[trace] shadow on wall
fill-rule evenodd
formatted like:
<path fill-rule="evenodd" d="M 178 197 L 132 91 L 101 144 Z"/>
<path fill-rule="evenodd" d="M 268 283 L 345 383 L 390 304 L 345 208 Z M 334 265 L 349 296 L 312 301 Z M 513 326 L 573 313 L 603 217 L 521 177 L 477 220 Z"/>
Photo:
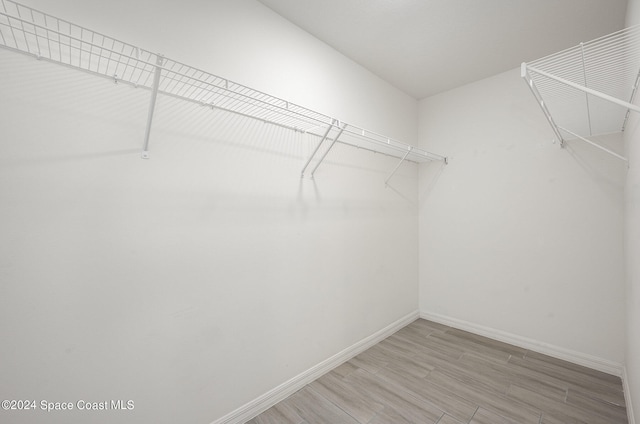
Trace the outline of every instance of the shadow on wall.
<path fill-rule="evenodd" d="M 408 202 L 417 207 L 417 202 L 407 195 L 403 193 L 400 191 L 401 189 L 394 188 L 393 183 L 392 184 L 391 182 L 386 184 L 386 188 L 390 190 L 395 193 L 404 200 Z"/>
<path fill-rule="evenodd" d="M 423 207 L 425 202 L 426 202 L 441 176 L 446 166 L 451 166 L 451 158 L 448 159 L 449 164 L 445 164 L 444 162 L 433 162 L 420 165 L 420 177 L 421 185 L 423 188 L 419 195 L 419 200 L 420 204 L 419 207 Z"/>
<path fill-rule="evenodd" d="M 82 72 L 71 71 L 56 64 L 7 51 L 0 51 L 0 71 L 3 76 L 2 90 L 6 108 L 2 118 L 21 125 L 21 132 L 3 135 L 13 144 L 25 144 L 30 139 L 51 138 L 50 149 L 25 151 L 19 162 L 52 160 L 59 161 L 85 160 L 106 155 L 127 154 L 142 150 L 150 98 L 148 90 Z M 192 148 L 193 142 L 214 142 L 237 148 L 248 149 L 302 160 L 315 141 L 315 137 L 201 106 L 159 95 L 151 129 L 150 146 L 152 156 L 154 148 L 175 140 L 178 149 Z M 73 138 L 84 140 L 83 144 L 71 146 Z M 9 161 L 5 155 L 3 162 Z M 119 132 L 114 135 L 116 126 Z"/>
<path fill-rule="evenodd" d="M 241 151 L 262 153 L 266 155 L 263 160 L 278 166 L 279 161 L 278 157 L 299 160 L 300 171 L 322 139 L 319 135 L 298 131 L 238 115 L 207 105 L 203 106 L 160 95 L 156 112 L 152 137 L 170 137 L 176 149 L 185 149 L 185 143 L 201 142 L 219 144 L 224 147 L 223 154 L 231 154 L 240 160 L 242 155 Z M 312 171 L 320 158 L 328 151 L 328 154 L 318 169 L 317 175 L 322 175 L 326 166 L 338 166 L 344 169 L 363 171 L 373 178 L 384 177 L 392 170 L 398 159 L 362 149 L 346 147 L 339 142 L 329 150 L 330 143 L 324 143 L 306 169 L 305 178 L 310 177 Z M 240 149 L 235 152 L 231 149 Z"/>
<path fill-rule="evenodd" d="M 51 164 L 58 164 L 78 162 L 94 161 L 102 159 L 106 159 L 119 156 L 123 156 L 140 155 L 140 149 L 135 149 L 120 149 L 90 153 L 68 154 L 62 155 L 40 156 L 24 157 L 16 159 L 12 159 L 0 158 L 0 166 L 7 167 L 13 167 L 36 166 Z"/>
<path fill-rule="evenodd" d="M 572 140 L 564 142 L 564 149 L 575 161 L 590 179 L 596 183 L 597 187 L 613 201 L 619 201 L 621 191 L 624 187 L 625 176 L 628 168 L 628 163 L 618 158 L 587 144 L 579 140 Z M 602 136 L 592 137 L 592 141 L 621 155 L 624 148 L 623 145 L 622 133 L 618 133 Z"/>
<path fill-rule="evenodd" d="M 397 163 L 398 159 L 347 146 L 336 144 L 318 169 L 316 179 L 300 178 L 300 171 L 320 140 L 317 136 L 296 131 L 162 95 L 158 97 L 149 145 L 151 160 L 141 159 L 150 95 L 150 91 L 85 73 L 71 71 L 61 66 L 11 52 L 0 51 L 0 71 L 3 75 L 2 90 L 5 102 L 0 120 L 6 120 L 3 149 L 0 164 L 7 169 L 40 169 L 43 174 L 64 178 L 67 174 L 82 179 L 90 186 L 103 183 L 98 169 L 111 170 L 110 184 L 129 178 L 127 189 L 136 191 L 169 190 L 175 193 L 201 191 L 207 198 L 215 192 L 217 206 L 236 211 L 240 217 L 257 204 L 276 215 L 285 211 L 304 220 L 309 208 L 328 219 L 361 213 L 371 217 L 380 217 L 394 210 L 416 207 L 415 164 L 403 163 L 385 190 L 384 180 Z"/>
<path fill-rule="evenodd" d="M 294 131 L 237 115 L 207 106 L 203 106 L 160 95 L 158 99 L 151 138 L 153 143 L 153 139 L 170 139 L 178 149 L 191 149 L 194 142 L 215 143 L 224 146 L 224 153 L 230 153 L 233 148 L 258 152 L 269 155 L 274 155 L 301 160 L 305 157 L 309 145 L 313 145 L 316 137 L 312 135 Z M 241 154 L 235 151 L 235 155 Z"/>

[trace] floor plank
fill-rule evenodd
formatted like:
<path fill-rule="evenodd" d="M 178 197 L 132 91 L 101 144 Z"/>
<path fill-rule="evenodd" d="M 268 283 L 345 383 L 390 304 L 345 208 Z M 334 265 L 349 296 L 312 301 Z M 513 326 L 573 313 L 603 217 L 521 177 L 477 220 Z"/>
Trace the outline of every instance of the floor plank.
<path fill-rule="evenodd" d="M 334 404 L 308 387 L 306 387 L 292 395 L 284 401 L 289 406 L 307 423 L 312 424 L 324 424 L 328 423 L 343 424 L 359 424 L 356 420 Z"/>
<path fill-rule="evenodd" d="M 425 320 L 419 319 L 311 383 L 301 390 L 248 422 L 252 424 L 308 424 L 323 423 L 366 424 L 565 424 L 571 423 L 592 424 L 619 424 L 628 423 L 620 378 L 481 336 Z"/>
<path fill-rule="evenodd" d="M 409 422 L 418 423 L 436 423 L 444 412 L 431 403 L 426 400 L 415 397 L 378 378 L 374 375 L 363 370 L 359 370 L 351 374 L 345 379 L 353 384 L 358 386 L 361 391 L 372 399 L 385 405 L 387 411 L 393 410 Z"/>
<path fill-rule="evenodd" d="M 379 412 L 384 408 L 383 404 L 376 402 L 358 390 L 356 386 L 350 384 L 337 374 L 331 371 L 307 386 L 333 403 L 354 418 L 360 423 L 367 424 Z"/>
<path fill-rule="evenodd" d="M 464 424 L 463 422 L 459 421 L 452 417 L 446 414 L 441 417 L 441 419 L 436 423 L 439 424 Z"/>
<path fill-rule="evenodd" d="M 516 357 L 524 357 L 528 353 L 526 349 L 518 347 L 502 342 L 494 340 L 462 330 L 456 329 L 449 329 L 447 333 L 470 341 L 488 347 L 502 351 Z"/>
<path fill-rule="evenodd" d="M 399 391 L 405 391 L 417 398 L 426 400 L 436 406 L 442 411 L 463 422 L 468 422 L 477 409 L 477 405 L 458 395 L 455 391 L 451 391 L 438 386 L 426 380 L 407 373 L 399 373 L 388 369 L 384 369 L 375 375 L 379 378 L 389 384 L 389 387 L 395 387 Z"/>
<path fill-rule="evenodd" d="M 463 383 L 439 371 L 433 371 L 427 378 L 438 386 L 455 392 L 477 405 L 504 417 L 511 419 L 521 424 L 538 424 L 541 412 L 537 409 L 526 404 L 515 398 L 510 398 L 497 392 L 486 391 L 481 385 L 467 382 Z"/>
<path fill-rule="evenodd" d="M 509 389 L 508 396 L 513 399 L 516 399 L 540 410 L 548 412 L 551 415 L 562 420 L 567 423 L 580 423 L 609 424 L 619 423 L 622 421 L 616 421 L 593 413 L 592 411 L 572 405 L 556 401 L 545 396 L 514 385 Z"/>
<path fill-rule="evenodd" d="M 505 393 L 510 385 L 516 383 L 520 386 L 539 393 L 543 393 L 547 396 L 552 396 L 561 401 L 565 399 L 569 388 L 569 384 L 560 380 L 551 378 L 549 376 L 526 369 L 521 369 L 509 363 L 498 363 L 473 354 L 465 354 L 460 361 L 466 372 L 472 375 L 479 373 L 490 376 L 489 380 L 493 380 L 495 384 L 499 382 L 506 386 L 503 393 Z"/>
<path fill-rule="evenodd" d="M 305 421 L 291 408 L 284 402 L 280 402 L 247 423 L 254 424 L 305 424 Z"/>
<path fill-rule="evenodd" d="M 616 405 L 587 397 L 575 391 L 570 389 L 566 399 L 567 404 L 575 406 L 579 408 L 607 418 L 611 423 L 625 423 L 627 419 L 626 410 L 626 406 Z"/>
<path fill-rule="evenodd" d="M 478 408 L 477 412 L 473 417 L 469 424 L 517 424 L 517 421 L 510 420 L 497 414 L 482 408 Z"/>

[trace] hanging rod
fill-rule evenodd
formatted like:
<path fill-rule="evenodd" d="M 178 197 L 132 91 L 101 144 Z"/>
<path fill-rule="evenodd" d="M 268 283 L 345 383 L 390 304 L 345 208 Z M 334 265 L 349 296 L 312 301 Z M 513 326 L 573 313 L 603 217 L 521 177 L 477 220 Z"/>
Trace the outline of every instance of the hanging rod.
<path fill-rule="evenodd" d="M 640 77 L 640 24 L 589 41 L 528 63 L 523 63 L 521 67 L 521 76 L 526 82 L 560 143 L 563 147 L 565 139 L 563 132 L 569 138 L 586 142 L 621 159 L 625 158 L 587 139 L 580 134 L 591 136 L 623 131 L 630 113 L 640 113 L 640 108 L 633 103 Z"/>
<path fill-rule="evenodd" d="M 0 0 L 0 47 L 52 62 L 137 87 L 150 90 L 151 95 L 142 156 L 148 158 L 153 115 L 157 94 L 168 96 L 239 115 L 322 138 L 325 131 L 332 128 L 335 122 L 342 122 L 341 136 L 334 139 L 332 144 L 339 143 L 418 163 L 430 161 L 446 161 L 445 157 L 401 142 L 290 102 L 127 43 L 10 0 Z"/>

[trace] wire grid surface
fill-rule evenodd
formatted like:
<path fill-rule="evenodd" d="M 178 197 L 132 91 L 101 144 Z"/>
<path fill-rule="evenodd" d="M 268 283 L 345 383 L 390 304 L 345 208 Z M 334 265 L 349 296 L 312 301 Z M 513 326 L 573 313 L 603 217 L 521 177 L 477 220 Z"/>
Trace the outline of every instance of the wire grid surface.
<path fill-rule="evenodd" d="M 627 102 L 632 102 L 638 83 L 640 68 L 640 26 L 633 26 L 576 46 L 546 57 L 527 63 L 527 69 L 545 104 L 557 124 L 583 136 L 606 134 L 623 130 L 628 112 L 627 108 L 589 94 L 537 73 L 537 69 Z M 575 138 L 563 131 L 567 139 Z"/>
<path fill-rule="evenodd" d="M 380 153 L 417 162 L 446 159 L 443 157 L 353 125 L 349 125 L 331 117 L 198 69 L 39 11 L 11 0 L 0 0 L 0 46 L 36 57 L 140 87 L 152 89 L 156 72 L 160 72 L 158 93 L 241 115 L 298 131 L 322 136 L 326 133 L 334 134 L 344 128 L 339 142 Z"/>

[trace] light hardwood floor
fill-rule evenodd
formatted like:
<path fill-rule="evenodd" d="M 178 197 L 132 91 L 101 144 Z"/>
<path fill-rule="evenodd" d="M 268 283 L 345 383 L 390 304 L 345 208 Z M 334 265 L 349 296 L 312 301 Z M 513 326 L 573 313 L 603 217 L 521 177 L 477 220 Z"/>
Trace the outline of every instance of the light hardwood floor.
<path fill-rule="evenodd" d="M 620 378 L 439 324 L 419 319 L 366 351 L 318 379 L 250 421 L 251 424 L 312 424 L 319 423 L 342 424 L 401 424 L 405 423 L 470 424 L 557 424 L 580 423 L 607 424 L 628 423 L 622 386 Z"/>

